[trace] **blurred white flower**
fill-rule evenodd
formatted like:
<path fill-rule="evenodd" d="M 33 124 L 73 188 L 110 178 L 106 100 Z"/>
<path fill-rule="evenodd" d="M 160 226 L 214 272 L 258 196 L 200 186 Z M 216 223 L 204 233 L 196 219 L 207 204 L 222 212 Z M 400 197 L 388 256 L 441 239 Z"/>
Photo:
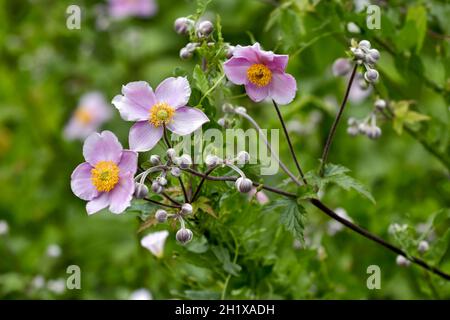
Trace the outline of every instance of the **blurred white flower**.
<path fill-rule="evenodd" d="M 344 229 L 344 225 L 336 220 L 332 220 L 327 223 L 327 233 L 331 236 L 333 236 Z M 348 215 L 345 209 L 341 208 L 337 208 L 334 210 L 337 215 L 351 222 L 353 221 Z"/>
<path fill-rule="evenodd" d="M 65 291 L 66 285 L 66 283 L 64 279 L 56 279 L 54 280 L 49 280 L 47 283 L 47 289 L 52 292 L 57 294 L 61 294 Z"/>
<path fill-rule="evenodd" d="M 44 287 L 45 285 L 45 279 L 42 275 L 38 275 L 34 277 L 31 282 L 31 286 L 35 289 L 40 289 Z"/>
<path fill-rule="evenodd" d="M 353 22 L 349 22 L 347 25 L 347 31 L 351 33 L 360 33 L 361 31 L 359 27 Z"/>
<path fill-rule="evenodd" d="M 152 295 L 150 291 L 144 288 L 141 288 L 134 291 L 130 294 L 129 300 L 151 300 L 153 299 Z"/>
<path fill-rule="evenodd" d="M 51 244 L 47 247 L 46 254 L 47 256 L 52 258 L 56 258 L 60 256 L 62 251 L 59 245 L 55 244 Z"/>
<path fill-rule="evenodd" d="M 7 234 L 9 230 L 9 226 L 7 222 L 8 221 L 2 220 L 0 220 L 0 237 L 1 235 L 5 235 Z"/>
<path fill-rule="evenodd" d="M 148 234 L 148 235 L 141 239 L 141 245 L 145 248 L 149 250 L 152 254 L 159 258 L 163 257 L 163 252 L 166 239 L 170 233 L 166 230 L 162 230 L 164 231 L 160 231 Z"/>

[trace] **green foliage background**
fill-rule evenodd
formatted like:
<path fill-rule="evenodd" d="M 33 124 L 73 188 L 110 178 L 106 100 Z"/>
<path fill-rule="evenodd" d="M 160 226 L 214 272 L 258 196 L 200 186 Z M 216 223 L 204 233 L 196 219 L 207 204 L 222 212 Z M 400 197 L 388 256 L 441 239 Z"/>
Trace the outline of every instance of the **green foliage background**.
<path fill-rule="evenodd" d="M 147 231 L 136 233 L 140 224 L 139 211 L 153 212 L 149 205 L 117 216 L 104 212 L 88 217 L 83 203 L 70 192 L 70 173 L 82 159 L 80 142 L 66 142 L 62 136 L 62 130 L 81 95 L 87 91 L 101 90 L 110 101 L 128 81 L 144 80 L 153 85 L 181 70 L 191 75 L 196 60 L 181 61 L 177 54 L 187 40 L 173 31 L 173 20 L 194 13 L 197 5 L 191 1 L 158 1 L 159 13 L 151 19 L 129 19 L 112 23 L 107 30 L 97 30 L 95 1 L 3 1 L 0 9 L 0 220 L 7 220 L 10 232 L 0 237 L 0 299 L 54 299 L 128 298 L 130 292 L 143 287 L 149 289 L 156 299 L 179 298 L 372 299 L 450 298 L 450 284 L 415 267 L 401 268 L 395 264 L 395 255 L 346 229 L 331 238 L 326 232 L 328 218 L 308 205 L 305 234 L 311 241 L 305 249 L 294 249 L 292 235 L 279 224 L 280 212 L 251 202 L 225 184 L 208 183 L 205 192 L 210 206 L 219 219 L 200 211 L 196 217 L 195 241 L 187 247 L 177 246 L 172 230 L 166 246 L 164 259 L 158 260 L 138 244 Z M 391 223 L 408 224 L 413 233 L 398 245 L 410 246 L 417 224 L 432 223 L 435 237 L 425 259 L 450 273 L 449 251 L 450 201 L 449 103 L 450 7 L 446 1 L 389 1 L 389 7 L 382 4 L 381 30 L 368 30 L 365 25 L 365 12 L 354 12 L 353 1 L 297 1 L 213 0 L 205 14 L 213 20 L 220 14 L 224 40 L 233 44 L 252 44 L 254 38 L 266 49 L 290 54 L 288 70 L 298 80 L 299 90 L 295 101 L 282 109 L 285 119 L 309 123 L 312 112 L 320 112 L 321 120 L 305 135 L 293 134 L 292 138 L 303 167 L 311 170 L 317 167 L 323 144 L 336 111 L 333 100 L 341 101 L 346 82 L 331 75 L 331 65 L 335 59 L 344 56 L 352 37 L 369 39 L 381 52 L 379 94 L 391 100 L 414 100 L 413 109 L 432 118 L 428 121 L 411 126 L 411 132 L 396 133 L 389 122 L 382 125 L 383 135 L 379 140 L 370 141 L 365 137 L 352 138 L 346 134 L 344 122 L 338 130 L 329 161 L 349 167 L 352 176 L 366 184 L 376 200 L 376 205 L 352 192 L 329 186 L 323 200 L 333 208 L 344 207 L 354 221 L 386 239 L 396 241 L 387 232 Z M 48 279 L 67 278 L 66 267 L 71 264 L 79 265 L 82 272 L 82 288 L 57 295 L 45 289 L 33 290 L 30 282 L 38 274 Z M 280 128 L 270 103 L 252 104 L 249 99 L 242 97 L 231 102 L 244 105 L 264 128 Z M 69 4 L 80 4 L 83 14 L 81 30 L 67 30 L 65 10 Z M 125 146 L 130 123 L 123 122 L 116 111 L 115 116 L 104 128 L 114 131 Z M 375 93 L 361 104 L 350 103 L 343 117 L 362 117 L 370 111 Z M 368 290 L 366 268 L 374 264 L 380 266 L 382 273 L 381 290 Z M 58 259 L 45 256 L 47 246 L 53 243 L 60 245 L 63 253 Z M 357 23 L 363 32 L 356 36 L 345 29 L 348 22 Z M 208 112 L 220 115 L 221 99 L 216 99 Z M 281 156 L 294 169 L 286 145 L 282 145 Z M 285 177 L 281 174 L 266 180 L 272 185 L 282 184 Z M 278 198 L 270 194 L 272 204 Z M 239 95 L 243 88 L 233 88 Z"/>

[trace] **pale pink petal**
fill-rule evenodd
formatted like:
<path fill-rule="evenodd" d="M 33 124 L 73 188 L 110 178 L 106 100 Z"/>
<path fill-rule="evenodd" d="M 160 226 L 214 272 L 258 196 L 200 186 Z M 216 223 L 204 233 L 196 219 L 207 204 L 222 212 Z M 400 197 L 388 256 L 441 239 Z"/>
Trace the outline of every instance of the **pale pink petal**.
<path fill-rule="evenodd" d="M 130 130 L 129 135 L 129 141 L 130 149 L 137 152 L 143 152 L 151 150 L 158 142 L 161 138 L 163 134 L 163 126 L 155 127 L 147 121 L 142 121 L 134 124 Z"/>
<path fill-rule="evenodd" d="M 110 201 L 109 193 L 103 192 L 105 193 L 102 193 L 97 197 L 93 199 L 86 204 L 86 208 L 88 215 L 90 215 L 95 213 L 105 208 L 109 205 Z"/>
<path fill-rule="evenodd" d="M 75 195 L 83 200 L 87 200 L 88 201 L 93 199 L 98 196 L 98 192 L 91 182 L 91 173 L 92 167 L 89 163 L 85 162 L 76 167 L 71 176 L 71 187 L 72 191 Z"/>
<path fill-rule="evenodd" d="M 193 132 L 199 128 L 205 123 L 209 121 L 208 117 L 200 110 L 196 108 L 188 107 L 183 107 L 176 110 L 171 122 L 166 127 L 173 132 L 181 136 L 189 134 Z"/>
<path fill-rule="evenodd" d="M 134 174 L 137 170 L 137 165 L 138 155 L 136 152 L 128 150 L 123 150 L 121 159 L 118 165 L 120 170 L 120 175 L 122 176 L 128 173 Z"/>
<path fill-rule="evenodd" d="M 280 105 L 284 105 L 290 103 L 294 99 L 296 92 L 297 88 L 297 84 L 295 78 L 289 74 L 283 73 L 273 73 L 271 82 L 269 86 L 269 94 L 272 99 Z"/>
<path fill-rule="evenodd" d="M 233 57 L 240 58 L 244 58 L 246 59 L 253 64 L 256 63 L 261 63 L 260 58 L 259 51 L 261 51 L 261 49 L 259 43 L 256 43 L 252 46 L 243 46 L 237 45 L 233 51 Z"/>
<path fill-rule="evenodd" d="M 267 63 L 267 66 L 273 71 L 284 72 L 284 71 L 286 68 L 288 61 L 288 55 L 282 55 L 274 54 L 273 56 L 273 60 Z"/>
<path fill-rule="evenodd" d="M 235 84 L 240 85 L 247 83 L 247 72 L 248 68 L 253 64 L 245 58 L 236 58 L 234 57 L 227 61 L 223 65 L 225 74 L 229 80 Z"/>
<path fill-rule="evenodd" d="M 110 202 L 109 210 L 113 213 L 118 214 L 122 213 L 126 208 L 130 206 L 130 202 L 131 202 L 134 191 L 135 185 L 133 177 L 133 174 L 129 173 L 120 178 L 118 183 L 113 190 L 109 192 Z"/>
<path fill-rule="evenodd" d="M 158 102 L 164 102 L 168 104 L 174 108 L 178 108 L 186 105 L 189 99 L 191 93 L 191 89 L 189 83 L 185 77 L 181 77 L 173 78 L 175 77 L 170 77 L 161 82 L 157 88 L 155 92 Z"/>
<path fill-rule="evenodd" d="M 267 86 L 259 87 L 249 82 L 245 85 L 247 95 L 255 102 L 259 102 L 263 100 L 268 97 L 269 93 L 269 85 Z"/>
<path fill-rule="evenodd" d="M 154 92 L 147 82 L 141 81 L 131 82 L 122 87 L 122 95 L 118 95 L 113 98 L 112 103 L 119 111 L 122 118 L 128 121 L 142 121 L 149 118 L 149 110 L 157 101 Z"/>
<path fill-rule="evenodd" d="M 122 146 L 115 135 L 110 131 L 105 130 L 101 134 L 97 133 L 92 133 L 85 141 L 83 147 L 83 155 L 86 161 L 94 167 L 99 161 L 112 161 L 117 164 L 120 160 L 122 152 Z"/>

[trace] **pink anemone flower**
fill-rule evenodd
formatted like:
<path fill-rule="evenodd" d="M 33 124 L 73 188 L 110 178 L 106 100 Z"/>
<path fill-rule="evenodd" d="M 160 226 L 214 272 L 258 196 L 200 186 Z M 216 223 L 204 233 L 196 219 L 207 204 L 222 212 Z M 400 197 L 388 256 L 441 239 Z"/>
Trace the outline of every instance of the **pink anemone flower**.
<path fill-rule="evenodd" d="M 86 140 L 83 146 L 83 155 L 86 161 L 76 167 L 71 176 L 71 189 L 76 196 L 88 202 L 86 206 L 87 212 L 90 215 L 99 211 L 109 206 L 109 210 L 116 214 L 122 213 L 130 204 L 134 191 L 135 186 L 134 181 L 134 175 L 137 169 L 137 153 L 129 150 L 123 150 L 122 146 L 115 135 L 109 131 L 104 131 L 100 134 L 96 133 L 91 134 Z"/>
<path fill-rule="evenodd" d="M 233 52 L 233 57 L 228 60 L 224 63 L 224 70 L 227 77 L 232 83 L 245 86 L 246 92 L 250 99 L 256 102 L 259 102 L 267 98 L 272 99 L 279 104 L 288 104 L 294 99 L 297 88 L 297 84 L 295 78 L 291 75 L 284 72 L 288 62 L 288 56 L 275 54 L 270 51 L 265 51 L 261 49 L 259 43 L 256 43 L 252 46 L 236 46 Z"/>
<path fill-rule="evenodd" d="M 64 129 L 64 137 L 68 140 L 78 139 L 82 140 L 86 139 L 89 135 L 97 130 L 104 123 L 112 117 L 112 113 L 110 105 L 106 101 L 103 95 L 99 92 L 90 92 L 81 97 L 78 105 L 68 123 Z"/>
<path fill-rule="evenodd" d="M 147 82 L 141 81 L 129 83 L 122 87 L 122 95 L 117 95 L 112 101 L 113 105 L 118 109 L 122 118 L 127 121 L 137 121 L 130 130 L 129 137 L 130 148 L 135 151 L 140 152 L 144 152 L 150 150 L 156 145 L 163 135 L 164 127 L 176 134 L 183 136 L 193 132 L 209 121 L 208 117 L 199 109 L 186 106 L 190 96 L 191 90 L 188 82 L 185 77 L 170 77 L 161 82 L 154 92 Z"/>
<path fill-rule="evenodd" d="M 111 17 L 117 19 L 121 19 L 132 16 L 141 17 L 149 17 L 154 15 L 157 11 L 157 6 L 154 0 L 109 0 L 109 10 Z"/>

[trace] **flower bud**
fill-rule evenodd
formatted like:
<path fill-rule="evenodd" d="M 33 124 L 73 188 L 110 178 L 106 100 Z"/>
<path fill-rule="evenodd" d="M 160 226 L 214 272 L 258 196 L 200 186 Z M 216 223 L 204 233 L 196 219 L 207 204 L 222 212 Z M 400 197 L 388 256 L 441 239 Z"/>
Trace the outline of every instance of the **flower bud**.
<path fill-rule="evenodd" d="M 214 27 L 211 21 L 206 20 L 201 22 L 200 22 L 197 28 L 197 32 L 199 36 L 207 37 L 208 36 L 211 34 L 214 28 Z"/>
<path fill-rule="evenodd" d="M 198 46 L 198 44 L 196 43 L 189 43 L 185 45 L 186 50 L 187 50 L 191 53 L 193 53 Z"/>
<path fill-rule="evenodd" d="M 349 126 L 347 129 L 347 133 L 351 136 L 356 136 L 359 132 L 359 131 L 358 127 L 354 126 Z"/>
<path fill-rule="evenodd" d="M 375 63 L 379 60 L 380 56 L 380 54 L 378 50 L 376 49 L 371 49 L 368 51 L 368 55 L 373 62 Z"/>
<path fill-rule="evenodd" d="M 236 112 L 234 113 L 245 113 L 247 112 L 246 108 L 242 106 L 237 106 L 239 107 L 236 107 L 234 111 Z"/>
<path fill-rule="evenodd" d="M 422 254 L 429 250 L 429 243 L 427 241 L 423 240 L 421 242 L 420 240 L 418 247 L 418 251 Z"/>
<path fill-rule="evenodd" d="M 167 179 L 165 177 L 161 176 L 159 177 L 158 177 L 156 181 L 162 186 L 168 185 L 167 184 Z"/>
<path fill-rule="evenodd" d="M 245 164 L 249 162 L 250 158 L 250 156 L 248 152 L 244 151 L 240 151 L 237 156 L 237 162 L 240 164 Z"/>
<path fill-rule="evenodd" d="M 161 164 L 161 160 L 159 155 L 151 155 L 150 157 L 150 161 L 152 165 L 157 165 Z"/>
<path fill-rule="evenodd" d="M 376 139 L 380 137 L 382 133 L 382 132 L 380 128 L 376 126 L 371 126 L 373 127 L 369 127 L 365 134 L 370 138 L 372 139 Z"/>
<path fill-rule="evenodd" d="M 135 189 L 134 196 L 138 199 L 142 199 L 146 197 L 147 196 L 149 191 L 147 186 L 145 184 L 141 183 L 135 183 Z"/>
<path fill-rule="evenodd" d="M 375 107 L 380 110 L 384 109 L 386 106 L 386 101 L 382 99 L 377 99 L 374 104 Z"/>
<path fill-rule="evenodd" d="M 396 264 L 399 266 L 404 267 L 408 267 L 410 265 L 410 261 L 406 258 L 404 256 L 398 255 L 396 259 Z"/>
<path fill-rule="evenodd" d="M 185 47 L 183 47 L 180 51 L 179 55 L 181 59 L 186 60 L 191 58 L 192 56 L 192 52 L 190 51 Z"/>
<path fill-rule="evenodd" d="M 354 48 L 352 51 L 354 56 L 356 60 L 363 60 L 365 58 L 365 54 L 364 53 L 360 48 Z"/>
<path fill-rule="evenodd" d="M 215 166 L 220 163 L 220 158 L 218 156 L 214 155 L 207 155 L 205 159 L 205 163 L 208 167 L 212 167 Z"/>
<path fill-rule="evenodd" d="M 344 58 L 339 58 L 333 63 L 332 70 L 334 76 L 344 76 L 352 69 L 351 64 L 348 59 Z"/>
<path fill-rule="evenodd" d="M 241 177 L 236 180 L 235 185 L 238 191 L 242 193 L 246 193 L 250 192 L 253 186 L 253 184 L 251 180 L 247 178 Z"/>
<path fill-rule="evenodd" d="M 358 124 L 358 123 L 357 119 L 356 119 L 352 117 L 350 117 L 347 122 L 348 125 L 350 126 L 354 126 Z"/>
<path fill-rule="evenodd" d="M 167 221 L 167 213 L 166 211 L 162 209 L 158 209 L 155 214 L 155 217 L 159 223 L 165 223 L 163 222 Z"/>
<path fill-rule="evenodd" d="M 177 34 L 186 34 L 188 33 L 190 28 L 193 24 L 194 22 L 191 20 L 185 17 L 179 17 L 181 18 L 177 18 L 174 23 L 174 28 Z"/>
<path fill-rule="evenodd" d="M 365 134 L 370 130 L 370 126 L 366 123 L 361 123 L 358 125 L 358 129 L 359 133 Z"/>
<path fill-rule="evenodd" d="M 371 47 L 371 45 L 369 41 L 367 40 L 361 40 L 358 45 L 359 45 L 360 48 L 363 48 L 369 50 Z"/>
<path fill-rule="evenodd" d="M 217 121 L 218 125 L 222 127 L 226 128 L 228 127 L 228 123 L 226 119 L 224 118 L 219 118 Z"/>
<path fill-rule="evenodd" d="M 183 229 L 178 230 L 176 234 L 176 239 L 179 243 L 183 245 L 186 244 L 192 240 L 193 234 L 191 230 L 185 228 L 181 228 Z"/>
<path fill-rule="evenodd" d="M 234 107 L 229 103 L 224 103 L 222 106 L 222 111 L 225 113 L 229 113 L 234 112 Z"/>
<path fill-rule="evenodd" d="M 377 70 L 373 69 L 368 69 L 364 74 L 365 81 L 372 82 L 372 83 L 377 81 L 379 76 L 379 74 Z"/>
<path fill-rule="evenodd" d="M 181 207 L 181 214 L 185 215 L 189 215 L 192 214 L 193 210 L 192 205 L 188 203 L 184 203 Z"/>
<path fill-rule="evenodd" d="M 186 154 L 181 155 L 183 156 L 177 158 L 176 161 L 176 163 L 181 167 L 179 168 L 185 169 L 189 168 L 190 165 L 192 165 L 192 160 L 190 156 Z"/>
<path fill-rule="evenodd" d="M 236 47 L 228 44 L 227 44 L 225 48 L 225 50 L 226 58 L 228 59 L 232 58 L 234 53 L 235 48 Z"/>
<path fill-rule="evenodd" d="M 153 192 L 158 194 L 162 192 L 163 191 L 163 187 L 156 181 L 154 181 L 151 186 L 151 188 Z"/>
<path fill-rule="evenodd" d="M 175 149 L 171 148 L 169 148 L 168 150 L 167 148 L 166 154 L 168 157 L 168 158 L 172 160 L 176 155 L 176 153 Z"/>
<path fill-rule="evenodd" d="M 181 174 L 181 170 L 177 167 L 172 167 L 171 170 L 171 174 L 175 177 L 179 177 Z"/>

